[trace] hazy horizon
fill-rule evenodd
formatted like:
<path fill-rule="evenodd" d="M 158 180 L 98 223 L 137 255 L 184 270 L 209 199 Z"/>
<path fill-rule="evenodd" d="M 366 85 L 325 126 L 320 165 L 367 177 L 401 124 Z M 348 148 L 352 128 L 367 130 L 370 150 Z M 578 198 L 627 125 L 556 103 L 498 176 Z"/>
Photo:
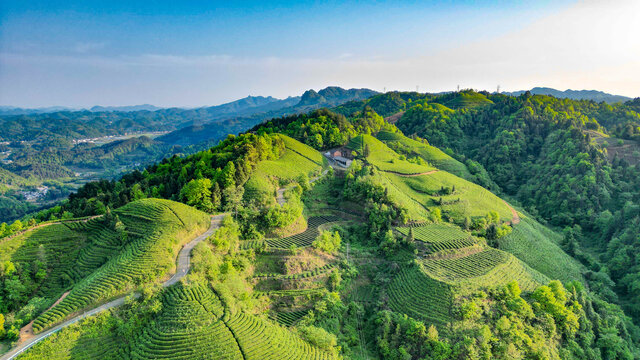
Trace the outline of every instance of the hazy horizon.
<path fill-rule="evenodd" d="M 219 103 L 205 104 L 193 106 L 169 105 L 163 106 L 156 104 L 142 103 L 120 104 L 96 104 L 84 106 L 70 106 L 62 104 L 28 107 L 22 107 L 9 104 L 0 104 L 0 107 L 9 107 L 29 109 L 63 108 L 73 110 L 90 109 L 94 107 L 103 107 L 107 108 L 114 107 L 152 106 L 159 108 L 173 108 L 194 109 L 222 105 L 249 97 L 272 97 L 277 100 L 283 100 L 292 97 L 297 97 L 302 95 L 304 91 L 311 90 L 319 91 L 325 88 L 319 88 L 315 89 L 307 89 L 299 94 L 294 94 L 283 97 L 277 97 L 266 94 L 262 95 L 258 94 L 251 94 L 237 98 L 232 100 Z M 527 91 L 537 87 L 540 88 L 550 88 L 547 86 L 534 86 L 527 89 L 500 89 L 500 93 L 511 93 L 521 91 Z M 561 91 L 602 91 L 597 89 L 554 89 Z M 439 93 L 448 91 L 453 92 L 457 90 L 457 89 L 438 91 L 439 92 L 419 89 L 420 93 Z M 386 89 L 386 92 L 401 91 L 414 91 L 417 89 L 407 89 L 403 90 L 393 89 Z M 479 92 L 486 91 L 492 93 L 498 89 L 471 89 Z M 384 89 L 380 90 L 370 89 L 382 93 Z M 639 96 L 627 96 L 630 98 L 636 98 Z M 459 90 L 468 90 L 462 87 Z M 620 94 L 609 94 L 612 95 L 622 95 Z M 338 85 L 328 85 L 329 87 Z M 350 88 L 344 88 L 347 90 Z M 360 87 L 355 87 L 359 89 Z"/>
<path fill-rule="evenodd" d="M 557 89 L 594 90 L 631 97 L 640 97 L 640 44 L 635 37 L 640 31 L 640 1 L 620 1 L 613 6 L 601 1 L 576 1 L 562 0 L 531 3 L 498 1 L 365 2 L 245 2 L 238 4 L 211 2 L 192 2 L 188 4 L 163 1 L 141 6 L 124 2 L 6 1 L 0 6 L 0 105 L 28 108 L 60 106 L 80 108 L 150 104 L 160 107 L 200 107 L 225 103 L 251 95 L 283 98 L 300 95 L 306 90 L 331 86 L 408 91 L 432 92 L 453 91 L 457 86 L 494 92 L 499 84 L 502 91 L 526 90 L 540 85 Z"/>

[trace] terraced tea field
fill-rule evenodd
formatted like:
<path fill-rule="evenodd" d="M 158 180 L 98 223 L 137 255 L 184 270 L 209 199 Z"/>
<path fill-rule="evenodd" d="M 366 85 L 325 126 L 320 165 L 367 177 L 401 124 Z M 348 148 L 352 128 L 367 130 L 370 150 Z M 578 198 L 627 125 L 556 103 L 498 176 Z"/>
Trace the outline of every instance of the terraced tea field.
<path fill-rule="evenodd" d="M 431 278 L 425 274 L 416 266 L 404 266 L 389 284 L 386 292 L 388 297 L 388 304 L 391 309 L 398 312 L 406 314 L 414 318 L 422 320 L 429 324 L 433 324 L 437 325 L 439 330 L 444 329 L 451 320 L 451 308 L 453 297 L 453 293 L 451 287 L 447 284 Z"/>
<path fill-rule="evenodd" d="M 196 285 L 184 286 L 180 284 L 169 288 L 165 291 L 162 310 L 158 317 L 144 328 L 143 332 L 135 339 L 130 355 L 131 359 L 200 359 L 206 357 L 220 359 L 244 359 L 232 332 L 221 319 L 224 314 L 224 307 L 216 295 L 204 285 Z"/>
<path fill-rule="evenodd" d="M 112 314 L 105 313 L 83 321 L 82 326 L 73 325 L 37 344 L 27 352 L 21 355 L 20 359 L 39 359 L 56 354 L 63 358 L 81 359 L 90 358 L 110 359 L 115 358 L 138 359 L 227 359 L 240 360 L 253 359 L 257 360 L 268 359 L 336 359 L 333 355 L 318 348 L 301 339 L 298 335 L 275 323 L 244 313 L 232 313 L 224 305 L 208 285 L 197 283 L 180 283 L 165 289 L 158 297 L 162 300 L 160 309 L 153 319 L 141 319 L 140 327 L 131 338 L 123 339 L 119 337 L 118 326 Z M 303 312 L 291 312 L 281 316 L 283 322 L 295 322 L 304 315 Z M 92 338 L 106 342 L 90 344 L 88 340 Z M 87 322 L 94 322 L 96 326 L 87 326 Z M 100 348 L 102 353 L 96 352 Z"/>
<path fill-rule="evenodd" d="M 430 277 L 446 283 L 456 288 L 456 292 L 470 293 L 479 288 L 500 286 L 514 280 L 518 281 L 523 291 L 532 291 L 537 287 L 550 281 L 547 277 L 523 263 L 512 255 L 497 249 L 486 247 L 481 251 L 465 256 L 440 259 L 425 259 L 420 261 L 420 268 Z"/>
<path fill-rule="evenodd" d="M 305 316 L 310 310 L 298 310 L 296 311 L 272 311 L 271 318 L 278 322 L 280 324 L 288 327 L 292 326 Z"/>
<path fill-rule="evenodd" d="M 53 224 L 26 232 L 22 234 L 0 242 L 0 263 L 10 261 L 19 266 L 29 266 L 37 261 L 43 260 L 48 270 L 46 277 L 42 282 L 40 288 L 36 289 L 38 295 L 51 299 L 51 303 L 60 296 L 66 287 L 70 285 L 73 277 L 69 278 L 69 274 L 73 273 L 75 269 L 75 263 L 82 253 L 82 249 L 87 245 L 87 233 L 72 230 L 64 224 Z"/>
<path fill-rule="evenodd" d="M 508 258 L 508 254 L 504 252 L 496 250 L 492 248 L 485 248 L 483 251 L 459 258 L 445 259 L 433 259 L 425 260 L 421 262 L 423 269 L 431 276 L 445 282 L 454 282 L 458 280 L 481 276 L 486 274 L 500 264 L 504 263 Z"/>
<path fill-rule="evenodd" d="M 267 239 L 266 242 L 269 248 L 283 250 L 290 249 L 293 245 L 297 248 L 302 248 L 310 246 L 320 233 L 318 227 L 325 224 L 343 220 L 342 218 L 335 216 L 320 216 L 316 217 L 312 217 L 308 219 L 308 229 L 301 233 L 287 237 L 275 239 Z"/>
<path fill-rule="evenodd" d="M 498 240 L 498 244 L 499 248 L 514 255 L 521 260 L 540 272 L 553 279 L 558 279 L 564 282 L 573 281 L 573 280 L 584 281 L 582 274 L 585 270 L 581 264 L 563 251 L 561 249 L 558 244 L 562 239 L 562 235 L 556 233 L 545 227 L 529 217 L 523 217 L 521 222 L 513 227 L 513 231 L 508 235 Z"/>
<path fill-rule="evenodd" d="M 310 270 L 295 274 L 278 274 L 274 273 L 266 274 L 254 274 L 254 278 L 267 279 L 290 280 L 299 280 L 327 274 L 329 272 L 334 268 L 334 264 L 326 264 L 326 265 Z"/>
<path fill-rule="evenodd" d="M 115 359 L 122 355 L 120 349 L 123 343 L 116 335 L 112 325 L 114 318 L 108 313 L 104 312 L 96 316 L 84 319 L 50 336 L 44 340 L 36 344 L 27 351 L 17 356 L 17 359 L 24 360 L 72 359 Z"/>
<path fill-rule="evenodd" d="M 415 241 L 420 241 L 426 244 L 428 253 L 432 253 L 444 250 L 459 249 L 471 246 L 478 244 L 478 240 L 454 225 L 446 224 L 428 224 L 423 226 L 413 227 L 413 233 Z M 395 229 L 405 236 L 409 234 L 411 227 L 399 227 Z"/>
<path fill-rule="evenodd" d="M 311 345 L 286 329 L 253 316 L 241 313 L 237 313 L 230 316 L 228 324 L 236 337 L 245 359 L 265 360 L 296 359 L 332 359 L 336 358 L 330 354 Z"/>
<path fill-rule="evenodd" d="M 156 281 L 168 272 L 174 265 L 174 261 L 178 248 L 189 239 L 188 234 L 199 231 L 208 225 L 208 218 L 206 214 L 185 205 L 166 200 L 146 199 L 131 203 L 115 211 L 123 222 L 128 236 L 127 243 L 103 265 L 79 282 L 62 302 L 39 316 L 32 325 L 37 332 L 64 319 L 70 314 L 96 303 L 121 294 L 139 284 Z M 96 258 L 94 252 L 86 252 L 87 263 Z M 181 239 L 180 243 L 174 239 Z"/>

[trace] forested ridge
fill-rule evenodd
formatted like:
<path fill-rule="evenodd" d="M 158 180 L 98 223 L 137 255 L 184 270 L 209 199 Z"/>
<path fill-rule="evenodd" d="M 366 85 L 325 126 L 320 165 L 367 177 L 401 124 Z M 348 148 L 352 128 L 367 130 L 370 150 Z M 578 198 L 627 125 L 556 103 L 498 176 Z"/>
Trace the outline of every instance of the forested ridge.
<path fill-rule="evenodd" d="M 61 280 L 53 293 L 41 288 L 45 273 L 59 274 L 52 257 L 60 249 L 46 247 L 44 227 L 19 234 L 20 228 L 62 218 L 99 216 L 99 228 L 89 230 L 117 234 L 112 241 L 123 246 L 141 236 L 133 226 L 160 210 L 150 198 L 170 199 L 209 213 L 228 212 L 222 228 L 193 251 L 193 271 L 185 282 L 167 290 L 145 288 L 143 296 L 123 307 L 62 331 L 25 353 L 25 359 L 70 353 L 71 358 L 118 356 L 124 358 L 177 357 L 163 350 L 165 345 L 197 357 L 208 352 L 207 341 L 227 350 L 227 358 L 280 358 L 284 348 L 299 358 L 464 359 L 631 359 L 639 357 L 640 258 L 636 257 L 640 243 L 640 172 L 632 158 L 612 156 L 602 138 L 615 148 L 618 139 L 636 141 L 640 120 L 636 100 L 616 105 L 527 94 L 516 97 L 468 91 L 448 94 L 388 93 L 326 109 L 271 119 L 241 134 L 231 135 L 212 148 L 187 156 L 173 156 L 117 179 L 86 183 L 64 203 L 4 229 L 4 245 L 15 254 L 3 263 L 1 295 L 6 299 L 6 341 L 16 340 L 16 329 L 31 319 L 44 326 L 48 318 L 37 317 L 62 290 L 71 289 L 79 279 Z M 346 169 L 321 154 L 333 148 L 354 161 Z M 82 227 L 70 227 L 77 235 L 68 241 L 82 243 Z M 190 329 L 196 336 L 190 343 L 178 329 Z M 36 249 L 42 241 L 46 256 L 22 248 Z M 104 340 L 102 350 L 89 340 L 93 337 Z M 138 280 L 139 286 L 151 286 L 153 279 Z M 34 266 L 27 265 L 28 257 L 42 259 Z M 400 112 L 392 124 L 384 119 Z M 31 300 L 35 290 L 41 300 Z M 112 250 L 104 250 L 104 262 Z"/>

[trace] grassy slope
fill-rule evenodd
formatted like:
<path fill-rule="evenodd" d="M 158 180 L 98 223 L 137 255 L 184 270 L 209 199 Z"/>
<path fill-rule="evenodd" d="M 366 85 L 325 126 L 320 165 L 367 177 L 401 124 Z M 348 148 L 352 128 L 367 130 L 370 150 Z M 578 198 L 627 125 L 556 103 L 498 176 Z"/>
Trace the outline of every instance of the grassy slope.
<path fill-rule="evenodd" d="M 396 150 L 401 153 L 405 154 L 409 157 L 416 156 L 420 157 L 437 168 L 446 171 L 463 178 L 469 180 L 473 178 L 473 176 L 464 164 L 453 158 L 439 149 L 430 145 L 408 138 L 398 133 L 393 133 L 385 131 L 381 131 L 377 136 L 377 138 Z"/>
<path fill-rule="evenodd" d="M 512 233 L 498 240 L 499 248 L 513 254 L 533 268 L 553 279 L 558 279 L 564 282 L 575 280 L 584 281 L 582 274 L 584 270 L 583 266 L 576 260 L 567 254 L 557 245 L 562 236 L 552 231 L 529 217 L 523 217 L 520 223 L 514 226 Z"/>
<path fill-rule="evenodd" d="M 318 151 L 287 136 L 283 135 L 278 135 L 285 141 L 286 149 L 279 159 L 273 160 L 267 160 L 260 162 L 245 185 L 245 189 L 247 198 L 254 198 L 262 196 L 272 196 L 276 189 L 281 184 L 290 183 L 297 180 L 300 175 L 306 175 L 310 177 L 321 169 L 327 166 L 327 161 Z"/>
<path fill-rule="evenodd" d="M 383 174 L 387 181 L 393 183 L 397 190 L 421 205 L 428 208 L 437 206 L 435 201 L 441 198 L 445 202 L 452 202 L 449 204 L 440 206 L 444 212 L 448 212 L 452 217 L 457 219 L 467 216 L 485 216 L 488 212 L 493 210 L 498 212 L 503 220 L 511 219 L 511 212 L 507 205 L 498 197 L 484 188 L 444 171 L 439 171 L 432 174 L 413 177 L 403 177 L 389 173 Z M 446 196 L 428 195 L 438 191 L 443 187 L 455 187 L 455 193 Z M 414 213 L 421 212 L 417 209 Z"/>
<path fill-rule="evenodd" d="M 326 159 L 317 151 L 310 147 L 284 135 L 279 135 L 284 141 L 286 146 L 286 150 L 279 159 L 262 161 L 258 164 L 252 177 L 256 176 L 261 177 L 274 177 L 285 183 L 293 181 L 303 174 L 310 175 L 327 164 Z"/>
<path fill-rule="evenodd" d="M 127 242 L 100 267 L 75 285 L 68 296 L 58 305 L 38 317 L 34 323 L 34 329 L 38 331 L 62 320 L 72 313 L 123 293 L 140 284 L 156 281 L 175 267 L 175 258 L 180 247 L 198 233 L 204 231 L 208 224 L 208 215 L 185 205 L 167 200 L 147 199 L 130 203 L 116 211 L 125 226 L 128 235 Z"/>
<path fill-rule="evenodd" d="M 433 166 L 416 164 L 400 158 L 400 156 L 381 141 L 370 135 L 361 135 L 354 138 L 349 142 L 348 147 L 360 153 L 368 146 L 369 150 L 367 161 L 383 172 L 394 172 L 402 174 L 415 174 L 428 172 L 436 169 Z"/>
<path fill-rule="evenodd" d="M 428 209 L 437 206 L 436 201 L 441 198 L 447 205 L 439 206 L 452 217 L 459 220 L 465 216 L 484 216 L 491 210 L 496 210 L 505 221 L 511 219 L 511 212 L 507 205 L 498 197 L 482 187 L 445 171 L 438 171 L 430 174 L 407 177 L 400 174 L 416 174 L 437 170 L 431 166 L 415 164 L 405 160 L 401 160 L 400 156 L 381 141 L 369 135 L 361 135 L 352 139 L 348 146 L 352 149 L 361 152 L 366 144 L 369 148 L 369 155 L 366 160 L 381 171 L 375 177 L 377 181 L 388 189 L 390 197 L 397 203 L 407 207 L 411 219 L 423 219 L 428 217 Z M 443 187 L 455 187 L 455 191 L 452 195 L 441 196 L 436 193 Z M 405 141 L 405 145 L 424 145 L 419 143 L 412 144 Z"/>
<path fill-rule="evenodd" d="M 472 93 L 461 92 L 454 98 L 446 102 L 444 105 L 451 109 L 468 108 L 476 108 L 492 104 L 494 103 L 482 94 L 473 92 Z"/>

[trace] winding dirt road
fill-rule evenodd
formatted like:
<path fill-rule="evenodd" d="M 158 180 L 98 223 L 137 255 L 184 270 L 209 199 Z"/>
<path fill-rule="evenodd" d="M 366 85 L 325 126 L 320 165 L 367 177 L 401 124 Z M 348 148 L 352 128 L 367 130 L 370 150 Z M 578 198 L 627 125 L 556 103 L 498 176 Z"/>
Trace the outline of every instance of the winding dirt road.
<path fill-rule="evenodd" d="M 519 223 L 521 219 L 520 218 L 516 210 L 508 203 L 504 200 L 503 201 L 510 210 L 512 214 L 512 218 L 509 224 L 510 225 L 515 225 Z"/>
<path fill-rule="evenodd" d="M 125 300 L 128 296 L 139 297 L 140 293 L 132 293 L 123 296 L 78 315 L 54 327 L 32 337 L 21 343 L 10 351 L 2 356 L 0 360 L 9 360 L 14 358 L 45 338 L 62 329 L 83 319 L 101 312 L 124 304 Z M 188 272 L 190 268 L 190 257 L 192 249 L 199 243 L 213 234 L 220 226 L 222 219 L 229 214 L 222 214 L 211 217 L 211 224 L 207 231 L 200 235 L 182 247 L 177 258 L 176 272 L 173 276 L 162 284 L 163 288 L 173 285 L 182 279 Z"/>

